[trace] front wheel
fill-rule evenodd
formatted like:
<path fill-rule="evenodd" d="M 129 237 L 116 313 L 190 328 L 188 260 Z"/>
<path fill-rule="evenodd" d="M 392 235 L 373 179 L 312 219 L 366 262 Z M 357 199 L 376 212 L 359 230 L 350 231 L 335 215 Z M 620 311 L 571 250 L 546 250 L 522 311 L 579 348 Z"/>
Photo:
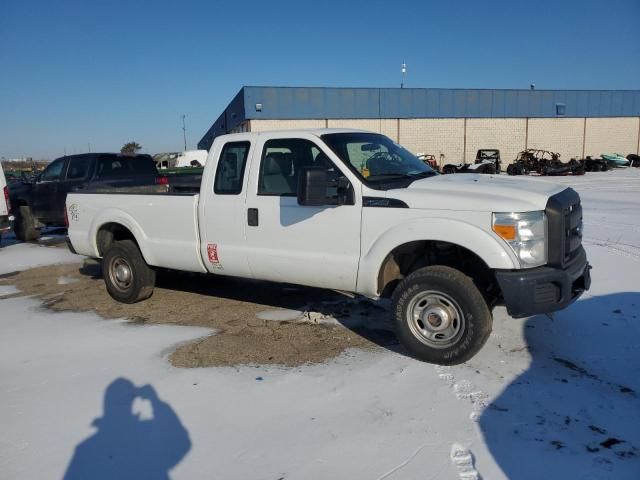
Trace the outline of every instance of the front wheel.
<path fill-rule="evenodd" d="M 152 294 L 155 283 L 155 271 L 147 265 L 137 245 L 131 240 L 115 241 L 108 249 L 103 259 L 103 277 L 109 294 L 117 301 L 130 304 L 149 298 Z"/>
<path fill-rule="evenodd" d="M 444 365 L 453 365 L 462 363 L 473 357 L 487 341 L 492 328 L 492 316 L 484 298 L 471 279 L 459 271 L 445 266 L 430 266 L 418 270 L 404 279 L 395 290 L 392 297 L 393 307 L 393 322 L 398 339 L 415 357 L 426 362 Z"/>

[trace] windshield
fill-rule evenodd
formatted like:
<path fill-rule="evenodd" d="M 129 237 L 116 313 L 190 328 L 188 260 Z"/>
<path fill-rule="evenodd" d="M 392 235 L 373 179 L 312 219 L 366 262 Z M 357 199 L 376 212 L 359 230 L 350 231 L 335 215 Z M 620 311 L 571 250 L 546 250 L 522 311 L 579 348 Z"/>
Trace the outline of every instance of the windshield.
<path fill-rule="evenodd" d="M 365 180 L 371 187 L 387 185 L 391 182 L 411 182 L 417 179 L 436 175 L 435 171 L 424 162 L 420 160 L 413 154 L 383 135 L 371 133 L 350 132 L 352 133 L 339 133 L 322 135 L 322 139 L 342 161 Z"/>

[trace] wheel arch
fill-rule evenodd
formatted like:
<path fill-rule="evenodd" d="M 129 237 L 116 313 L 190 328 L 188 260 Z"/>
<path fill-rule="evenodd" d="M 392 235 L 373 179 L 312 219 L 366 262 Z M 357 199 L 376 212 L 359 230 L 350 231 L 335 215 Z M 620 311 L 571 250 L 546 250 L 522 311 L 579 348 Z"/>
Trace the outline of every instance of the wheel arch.
<path fill-rule="evenodd" d="M 96 257 L 102 258 L 109 245 L 115 241 L 129 239 L 133 241 L 139 249 L 146 263 L 150 265 L 154 265 L 154 258 L 146 244 L 148 240 L 147 236 L 137 222 L 123 211 L 109 209 L 105 211 L 97 218 L 92 223 L 90 230 L 91 234 L 92 248 Z"/>
<path fill-rule="evenodd" d="M 444 265 L 456 268 L 471 276 L 475 273 L 479 273 L 484 277 L 489 278 L 489 273 L 496 269 L 509 269 L 520 268 L 515 256 L 500 239 L 474 225 L 461 221 L 442 218 L 438 219 L 424 219 L 393 227 L 381 235 L 362 258 L 358 278 L 358 292 L 371 296 L 387 296 L 391 294 L 395 283 L 419 268 L 429 265 Z"/>

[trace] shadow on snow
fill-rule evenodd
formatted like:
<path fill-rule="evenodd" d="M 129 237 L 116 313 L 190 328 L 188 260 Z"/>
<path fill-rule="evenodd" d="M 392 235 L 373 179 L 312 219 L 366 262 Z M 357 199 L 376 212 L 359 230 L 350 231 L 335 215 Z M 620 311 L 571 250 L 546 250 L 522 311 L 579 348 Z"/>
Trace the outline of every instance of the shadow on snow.
<path fill-rule="evenodd" d="M 160 399 L 152 385 L 137 387 L 128 379 L 118 378 L 107 387 L 104 397 L 104 409 L 102 417 L 94 420 L 92 424 L 98 429 L 93 435 L 78 444 L 64 476 L 64 480 L 90 479 L 95 480 L 120 479 L 169 479 L 169 471 L 179 463 L 191 448 L 191 442 L 187 431 L 170 405 Z M 140 400 L 148 402 L 152 411 L 142 415 L 134 413 L 135 404 Z"/>
<path fill-rule="evenodd" d="M 586 298 L 557 315 L 554 322 L 541 315 L 528 319 L 524 327 L 524 335 L 532 359 L 530 367 L 512 382 L 482 414 L 479 424 L 489 450 L 507 478 L 530 479 L 579 479 L 640 478 L 640 382 L 638 374 L 640 367 L 640 292 L 629 292 Z"/>

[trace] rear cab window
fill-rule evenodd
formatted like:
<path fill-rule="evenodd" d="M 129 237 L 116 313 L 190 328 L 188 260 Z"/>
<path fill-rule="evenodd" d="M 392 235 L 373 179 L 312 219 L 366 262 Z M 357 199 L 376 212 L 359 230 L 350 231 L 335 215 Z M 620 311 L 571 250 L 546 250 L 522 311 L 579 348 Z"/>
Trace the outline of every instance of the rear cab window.
<path fill-rule="evenodd" d="M 126 177 L 140 175 L 157 175 L 157 169 L 151 156 L 147 155 L 138 155 L 134 156 L 118 155 L 99 155 L 96 171 L 96 178 L 102 179 L 109 178 Z"/>
<path fill-rule="evenodd" d="M 244 174 L 251 142 L 245 141 L 240 142 L 229 142 L 224 145 L 220 155 L 217 167 L 214 184 L 214 193 L 220 195 L 236 195 L 241 193 L 243 185 Z"/>

